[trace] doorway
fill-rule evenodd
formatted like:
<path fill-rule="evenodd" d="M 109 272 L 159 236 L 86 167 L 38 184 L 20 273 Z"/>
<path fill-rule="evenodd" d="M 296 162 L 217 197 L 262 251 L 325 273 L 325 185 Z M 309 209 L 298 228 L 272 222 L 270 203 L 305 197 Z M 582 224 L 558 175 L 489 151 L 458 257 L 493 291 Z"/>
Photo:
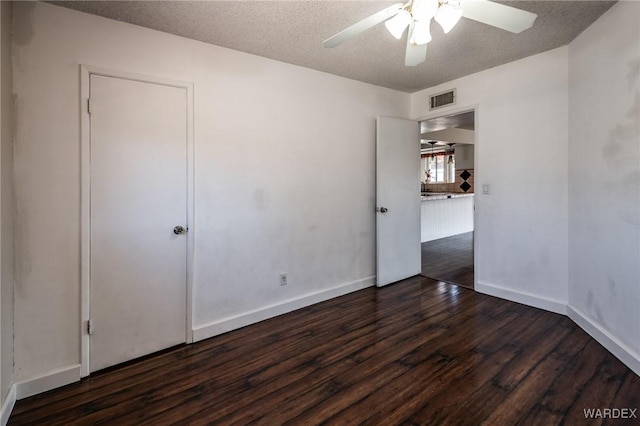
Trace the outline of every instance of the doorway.
<path fill-rule="evenodd" d="M 421 131 L 420 175 L 421 187 L 421 275 L 434 279 L 474 289 L 474 272 L 475 160 L 475 110 L 463 112 L 425 120 L 420 123 Z"/>
<path fill-rule="evenodd" d="M 87 111 L 83 117 L 82 288 L 83 315 L 82 368 L 84 375 L 176 345 L 190 341 L 190 292 L 190 257 L 192 241 L 190 237 L 192 184 L 192 145 L 191 110 L 192 88 L 188 83 L 178 84 L 116 73 L 98 72 L 83 69 L 83 95 L 88 94 Z"/>

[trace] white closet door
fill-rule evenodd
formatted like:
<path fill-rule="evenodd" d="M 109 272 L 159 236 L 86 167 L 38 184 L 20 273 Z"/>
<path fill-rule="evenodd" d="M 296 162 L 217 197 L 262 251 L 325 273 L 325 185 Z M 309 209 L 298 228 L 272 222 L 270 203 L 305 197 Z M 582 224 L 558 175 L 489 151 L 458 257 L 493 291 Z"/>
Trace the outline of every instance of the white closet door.
<path fill-rule="evenodd" d="M 174 233 L 175 226 L 187 228 L 187 90 L 183 88 L 91 74 L 90 81 L 91 104 L 90 179 L 90 312 L 92 332 L 90 339 L 90 370 L 94 371 L 139 357 L 184 342 L 186 337 L 186 271 L 187 239 L 185 233 Z"/>

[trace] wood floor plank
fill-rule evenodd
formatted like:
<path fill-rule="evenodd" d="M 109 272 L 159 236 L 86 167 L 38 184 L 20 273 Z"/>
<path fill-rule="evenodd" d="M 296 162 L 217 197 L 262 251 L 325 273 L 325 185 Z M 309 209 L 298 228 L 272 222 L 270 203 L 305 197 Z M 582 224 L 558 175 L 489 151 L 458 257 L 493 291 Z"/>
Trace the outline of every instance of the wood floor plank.
<path fill-rule="evenodd" d="M 583 340 L 585 343 L 582 349 L 569 361 L 564 373 L 551 383 L 547 389 L 528 414 L 530 420 L 528 424 L 536 425 L 538 419 L 550 418 L 557 419 L 564 419 L 569 409 L 599 365 L 607 356 L 607 352 L 601 346 L 582 331 L 577 328 L 571 335 L 576 339 Z M 573 389 L 573 392 L 567 392 L 566 389 Z"/>
<path fill-rule="evenodd" d="M 358 380 L 348 388 L 342 390 L 339 394 L 324 400 L 294 419 L 296 423 L 310 423 L 316 418 L 324 418 L 329 417 L 351 406 L 359 405 L 362 399 L 381 389 L 385 395 L 388 387 L 402 387 L 406 392 L 419 386 L 420 381 L 427 380 L 430 372 L 451 371 L 455 366 L 450 364 L 458 356 L 445 349 L 434 349 L 433 345 L 427 344 L 415 345 L 421 341 L 413 337 L 414 348 L 404 356 L 399 359 L 395 353 L 396 361 L 391 369 L 399 374 L 392 376 L 386 376 L 381 380 L 377 380 L 379 375 L 374 372 L 374 379 L 366 375 Z M 459 353 L 468 351 L 473 344 L 474 324 L 471 323 L 472 317 L 467 315 L 451 316 L 440 325 L 449 331 L 453 326 L 457 333 L 443 333 L 438 339 L 438 348 L 445 348 L 454 346 Z M 395 368 L 395 363 L 412 366 L 411 370 L 403 371 Z M 468 345 L 460 345 L 458 341 L 461 337 Z M 494 330 L 487 325 L 487 333 L 491 334 Z M 439 366 L 447 368 L 434 368 L 434 364 L 442 364 Z M 493 310 L 499 310 L 503 307 L 494 307 Z M 506 317 L 501 325 L 505 325 L 507 321 Z M 407 405 L 406 398 L 402 404 Z M 463 366 L 469 366 L 465 362 Z M 400 381 L 400 385 L 394 383 Z"/>
<path fill-rule="evenodd" d="M 307 378 L 302 382 L 290 384 L 285 391 L 276 395 L 275 399 L 287 400 L 287 405 L 279 406 L 279 412 L 274 414 L 258 409 L 254 409 L 249 412 L 243 410 L 240 417 L 231 417 L 229 421 L 242 423 L 251 419 L 269 414 L 268 422 L 274 421 L 278 424 L 296 416 L 309 407 L 315 406 L 318 399 L 324 399 L 328 395 L 333 395 L 356 382 L 361 375 L 369 376 L 373 380 L 374 375 L 377 371 L 382 370 L 386 367 L 392 371 L 387 379 L 406 370 L 410 367 L 392 365 L 399 356 L 409 353 L 418 346 L 445 335 L 446 329 L 438 325 L 449 317 L 448 312 L 442 312 L 439 317 L 431 317 L 432 324 L 422 327 L 419 335 L 415 334 L 415 327 L 406 328 L 388 333 L 380 332 L 375 334 L 365 345 L 357 348 L 350 354 L 350 359 L 356 364 L 336 369 L 331 364 L 323 366 L 314 373 L 313 377 Z M 307 393 L 303 390 L 311 388 Z"/>
<path fill-rule="evenodd" d="M 228 340 L 224 340 L 225 349 L 219 352 L 220 346 L 214 348 L 213 353 L 205 351 L 193 352 L 179 364 L 163 362 L 157 366 L 166 368 L 164 372 L 178 380 L 188 379 L 201 373 L 198 366 L 202 365 L 223 367 L 230 362 L 246 364 L 247 360 L 253 361 L 264 352 L 269 352 L 269 343 L 284 342 L 290 339 L 303 345 L 307 345 L 301 337 L 308 337 L 310 331 L 305 325 L 321 323 L 325 328 L 332 325 L 333 321 L 319 321 L 321 317 L 316 318 L 316 314 L 310 313 L 314 319 L 307 324 L 301 323 L 299 328 L 288 328 L 287 323 L 281 324 L 286 327 L 278 328 L 278 324 L 273 324 L 277 331 L 266 336 L 258 334 L 259 340 L 245 334 L 245 339 L 247 343 L 244 347 L 243 355 L 239 358 L 234 351 L 234 347 Z M 157 373 L 151 370 L 147 371 L 142 370 L 141 375 L 132 375 L 130 371 L 127 378 L 119 380 L 117 385 L 109 387 L 107 394 L 115 397 L 106 400 L 110 406 L 97 406 L 93 403 L 82 407 L 81 402 L 92 401 L 91 395 L 78 395 L 73 401 L 80 413 L 101 411 L 103 416 L 107 413 L 106 409 L 117 406 L 120 402 L 125 400 L 129 404 L 136 404 L 135 396 L 140 394 L 144 398 L 158 389 L 145 387 L 149 383 L 153 385 L 157 377 Z M 408 287 L 397 293 L 399 298 L 405 298 L 411 294 Z M 123 394 L 120 390 L 128 388 L 135 384 L 135 393 L 129 392 Z M 355 317 L 361 314 L 357 306 L 349 312 Z M 340 325 L 344 322 L 344 317 L 334 315 Z M 72 417 L 78 414 L 68 409 L 67 416 Z M 341 309 L 349 308 L 343 303 L 338 305 Z M 166 387 L 172 385 L 171 381 L 163 383 Z M 289 350 L 284 343 L 280 350 Z M 67 407 L 67 402 L 63 400 L 61 407 Z M 177 365 L 181 368 L 178 370 L 172 367 Z M 168 364 L 170 371 L 165 371 Z M 413 288 L 414 293 L 420 289 Z M 328 317 L 332 318 L 331 311 Z M 278 320 L 269 320 L 274 323 Z M 209 359 L 207 363 L 202 362 Z M 211 357 L 215 355 L 215 360 Z M 101 388 L 96 386 L 96 390 Z M 277 341 L 274 336 L 278 337 Z"/>
<path fill-rule="evenodd" d="M 555 327 L 560 319 L 558 316 L 544 314 L 539 316 L 532 322 L 520 324 L 525 326 L 515 335 L 495 336 L 502 343 L 502 347 L 489 339 L 489 346 L 500 347 L 502 356 L 491 356 L 487 358 L 498 365 L 488 365 L 473 371 L 471 378 L 474 384 L 467 399 L 459 401 L 459 403 L 445 411 L 441 411 L 442 405 L 434 404 L 426 397 L 423 406 L 409 417 L 409 421 L 414 423 L 426 418 L 438 418 L 438 423 L 449 424 L 455 424 L 459 422 L 467 424 L 479 424 L 502 404 L 509 392 L 508 388 L 495 384 L 499 379 L 515 381 L 514 375 L 520 374 L 520 369 L 532 368 L 530 365 L 521 361 L 526 354 L 528 347 L 538 342 L 552 330 L 561 333 L 560 329 Z"/>
<path fill-rule="evenodd" d="M 535 405 L 539 398 L 549 387 L 549 382 L 553 381 L 564 372 L 571 357 L 563 354 L 563 352 L 571 352 L 575 347 L 575 340 L 571 338 L 570 330 L 566 328 L 555 328 L 545 339 L 546 344 L 538 346 L 544 348 L 537 353 L 541 355 L 538 359 L 533 358 L 532 363 L 537 363 L 519 383 L 512 389 L 504 400 L 483 423 L 488 425 L 503 424 L 516 424 L 519 420 L 524 418 L 526 413 Z"/>
<path fill-rule="evenodd" d="M 640 393 L 640 378 L 565 317 L 477 293 L 466 289 L 419 276 L 384 288 L 370 288 L 314 305 L 191 345 L 182 346 L 92 375 L 81 382 L 17 402 L 8 423 L 12 425 L 31 424 L 115 424 L 119 425 L 250 424 L 478 424 L 483 421 L 494 424 L 547 424 L 584 422 L 583 407 L 637 407 Z"/>
<path fill-rule="evenodd" d="M 265 347 L 265 331 L 261 330 L 265 325 L 269 325 L 267 338 L 272 341 L 280 341 L 290 338 L 296 339 L 299 335 L 309 333 L 305 326 L 318 322 L 319 318 L 331 317 L 338 313 L 351 308 L 350 303 L 356 306 L 363 303 L 362 297 L 354 297 L 347 302 L 335 303 L 338 299 L 334 299 L 326 302 L 325 312 L 318 314 L 312 309 L 300 320 L 296 319 L 297 312 L 290 313 L 288 322 L 284 317 L 277 317 L 268 321 L 238 330 L 233 333 L 229 333 L 216 338 L 216 346 L 212 348 L 205 344 L 190 346 L 183 349 L 164 353 L 143 363 L 137 362 L 118 368 L 126 377 L 126 380 L 114 374 L 104 376 L 100 373 L 96 376 L 85 379 L 81 390 L 76 386 L 66 387 L 57 391 L 52 396 L 48 395 L 38 403 L 40 396 L 34 397 L 32 409 L 46 403 L 51 409 L 54 402 L 60 401 L 63 408 L 69 403 L 62 401 L 71 398 L 73 404 L 77 405 L 83 401 L 82 397 L 86 394 L 86 400 L 90 401 L 93 397 L 86 391 L 91 390 L 95 391 L 108 388 L 107 393 L 112 394 L 144 382 L 147 377 L 154 379 L 158 376 L 155 369 L 160 369 L 165 373 L 172 373 L 178 375 L 192 368 L 184 361 L 190 361 L 195 364 L 202 362 L 202 358 L 207 359 L 210 365 L 222 365 L 226 362 L 237 361 L 236 349 L 241 346 L 246 354 L 254 354 L 256 350 Z M 363 296 L 376 302 L 371 293 L 360 292 L 357 296 Z M 167 367 L 180 366 L 181 370 L 167 371 Z M 14 412 L 20 414 L 20 409 L 19 405 Z"/>
<path fill-rule="evenodd" d="M 630 370 L 617 360 L 611 354 L 607 353 L 607 355 L 592 373 L 591 377 L 567 412 L 565 417 L 572 420 L 579 419 L 585 421 L 584 409 L 595 409 L 614 408 L 612 404 L 628 374 L 633 374 Z M 636 389 L 636 394 L 640 393 L 640 389 Z"/>
<path fill-rule="evenodd" d="M 382 307 L 376 311 L 377 315 L 376 320 L 369 318 L 366 326 L 359 331 L 366 331 L 364 335 L 359 336 L 353 332 L 349 333 L 349 341 L 341 342 L 329 339 L 317 345 L 311 345 L 313 353 L 306 355 L 313 360 L 313 365 L 303 367 L 310 373 L 314 373 L 318 370 L 330 368 L 332 363 L 348 357 L 350 361 L 361 362 L 369 358 L 372 348 L 376 351 L 412 336 L 412 324 L 426 320 L 421 316 L 416 316 L 416 311 L 410 308 L 408 304 L 415 304 L 415 300 L 404 299 L 404 309 L 399 313 L 394 311 L 394 305 L 388 306 L 389 310 Z M 304 381 L 297 382 L 303 378 L 297 376 L 292 380 L 296 374 L 295 370 L 282 377 L 278 377 L 277 381 L 266 384 L 272 393 L 278 390 L 282 387 L 287 386 L 287 390 L 274 396 L 270 394 L 265 397 L 269 399 L 278 398 L 288 398 L 290 394 L 296 395 L 298 387 L 302 389 L 308 388 L 317 381 L 326 381 L 326 372 L 314 374 L 310 377 L 304 377 Z M 247 405 L 256 402 L 249 391 L 238 393 L 238 399 L 234 405 L 237 409 L 236 417 L 226 418 L 229 422 L 237 421 L 237 415 L 258 417 L 262 414 L 258 408 L 248 411 L 237 407 L 245 401 Z M 438 324 L 449 316 L 444 306 L 434 306 L 430 310 L 428 321 Z M 216 409 L 216 416 L 221 416 L 228 412 L 230 407 L 206 407 Z M 427 305 L 420 303 L 423 307 L 439 303 L 441 295 L 427 302 Z M 260 406 L 269 407 L 269 402 L 259 400 Z M 382 337 L 388 335 L 394 338 L 381 341 Z M 188 405 L 182 409 L 186 413 L 192 407 Z M 194 409 L 203 410 L 195 401 Z"/>
<path fill-rule="evenodd" d="M 478 368 L 486 358 L 484 354 L 472 350 L 475 343 L 472 337 L 472 333 L 466 333 L 462 338 L 466 343 L 457 345 L 458 354 L 446 349 L 435 351 L 447 361 L 446 368 L 433 368 L 429 365 L 424 363 L 424 359 L 413 357 L 412 362 L 415 367 L 408 372 L 398 377 L 383 388 L 369 389 L 365 398 L 349 406 L 335 416 L 339 421 L 346 420 L 350 423 L 363 420 L 367 423 L 374 424 L 388 421 L 393 424 L 400 422 L 403 418 L 419 409 L 423 405 L 425 400 L 430 400 L 442 390 L 442 386 L 447 387 L 454 377 L 461 377 Z M 504 316 L 504 321 L 494 325 L 494 329 L 487 327 L 487 335 L 495 334 L 513 318 Z"/>
<path fill-rule="evenodd" d="M 421 259 L 422 263 L 421 272 L 423 276 L 473 289 L 474 285 L 474 270 L 473 247 L 474 232 L 469 232 L 461 234 L 421 243 Z"/>

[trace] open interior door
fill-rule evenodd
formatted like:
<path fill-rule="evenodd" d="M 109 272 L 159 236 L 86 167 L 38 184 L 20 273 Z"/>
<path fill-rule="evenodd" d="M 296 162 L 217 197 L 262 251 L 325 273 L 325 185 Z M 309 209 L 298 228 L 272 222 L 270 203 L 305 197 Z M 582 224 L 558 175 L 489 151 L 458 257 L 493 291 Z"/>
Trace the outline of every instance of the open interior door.
<path fill-rule="evenodd" d="M 377 286 L 383 286 L 419 274 L 421 270 L 420 223 L 420 183 L 419 178 L 420 156 L 420 130 L 418 122 L 386 117 L 377 117 L 376 165 L 376 226 Z"/>

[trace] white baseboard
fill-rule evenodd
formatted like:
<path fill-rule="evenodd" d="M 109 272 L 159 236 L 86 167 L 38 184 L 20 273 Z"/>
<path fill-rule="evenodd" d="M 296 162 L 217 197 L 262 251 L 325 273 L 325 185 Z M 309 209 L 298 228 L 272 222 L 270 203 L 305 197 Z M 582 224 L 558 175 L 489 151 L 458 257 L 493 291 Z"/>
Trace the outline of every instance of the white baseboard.
<path fill-rule="evenodd" d="M 211 322 L 193 328 L 193 342 L 202 340 L 258 322 L 283 314 L 317 303 L 337 297 L 375 285 L 375 276 L 370 276 L 365 278 L 328 289 L 312 293 L 292 299 L 286 300 L 280 303 L 268 306 Z"/>
<path fill-rule="evenodd" d="M 581 311 L 569 304 L 567 308 L 567 313 L 570 318 L 588 334 L 603 346 L 640 377 L 640 355 L 606 330 L 596 323 Z"/>
<path fill-rule="evenodd" d="M 14 383 L 10 388 L 5 400 L 2 405 L 0 417 L 0 426 L 6 426 L 8 422 L 9 418 L 14 407 L 16 402 L 16 384 Z"/>
<path fill-rule="evenodd" d="M 37 377 L 24 381 L 16 383 L 17 399 L 21 399 L 54 389 L 80 380 L 81 364 L 74 365 L 53 370 Z"/>
<path fill-rule="evenodd" d="M 529 293 L 509 289 L 495 285 L 485 283 L 477 282 L 475 289 L 477 292 L 516 302 L 541 309 L 564 315 L 567 315 L 567 303 L 556 300 L 543 297 Z"/>

